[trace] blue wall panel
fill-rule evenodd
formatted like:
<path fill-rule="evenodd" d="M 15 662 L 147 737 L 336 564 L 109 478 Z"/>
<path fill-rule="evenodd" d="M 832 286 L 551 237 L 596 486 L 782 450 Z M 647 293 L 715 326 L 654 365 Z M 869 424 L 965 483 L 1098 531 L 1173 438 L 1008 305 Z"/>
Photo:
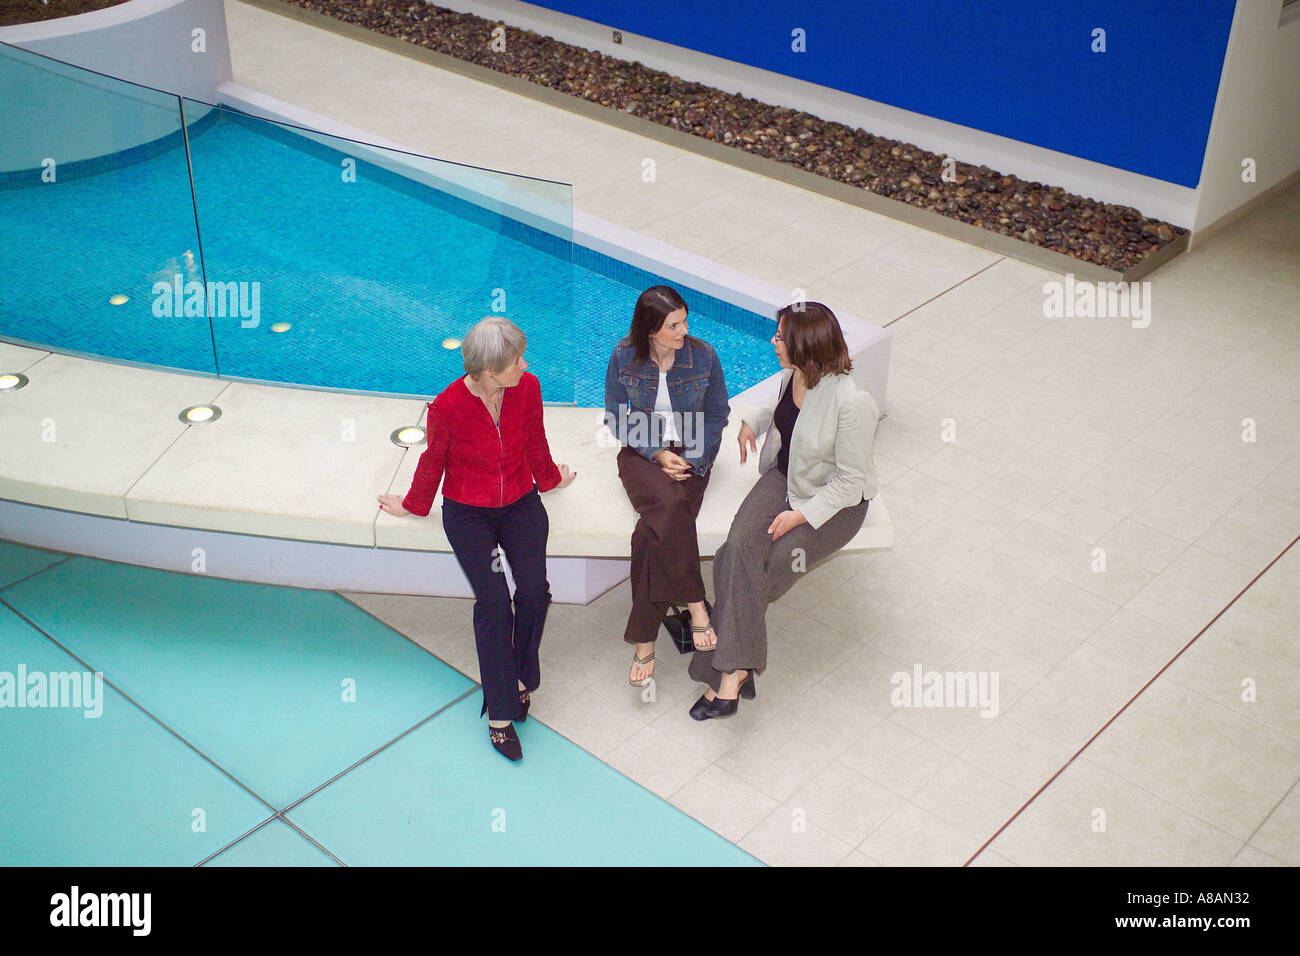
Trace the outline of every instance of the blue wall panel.
<path fill-rule="evenodd" d="M 535 5 L 971 127 L 1189 187 L 1197 186 L 1234 9 L 1234 0 L 805 0 L 796 3 L 770 0 L 528 0 Z M 1096 26 L 1106 30 L 1107 53 L 1091 53 L 1091 33 Z M 806 53 L 791 51 L 793 29 L 806 31 Z"/>

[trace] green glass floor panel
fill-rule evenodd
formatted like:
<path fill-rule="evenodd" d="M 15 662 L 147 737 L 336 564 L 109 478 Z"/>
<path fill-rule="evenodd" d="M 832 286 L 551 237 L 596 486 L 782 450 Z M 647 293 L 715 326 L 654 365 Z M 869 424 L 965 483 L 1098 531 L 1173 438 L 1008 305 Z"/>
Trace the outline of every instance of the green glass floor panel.
<path fill-rule="evenodd" d="M 60 686 L 58 675 L 85 673 L 74 659 L 7 609 L 0 608 L 0 770 L 0 866 L 190 866 L 231 842 L 271 814 L 266 807 L 106 684 L 96 694 L 92 676 L 89 697 L 73 699 L 69 683 L 64 694 L 46 693 L 45 706 L 16 707 L 18 684 L 27 686 L 26 702 L 35 703 L 37 685 Z M 49 706 L 55 702 L 80 706 Z"/>
<path fill-rule="evenodd" d="M 338 865 L 319 849 L 288 825 L 277 819 L 266 824 L 208 862 L 204 866 L 231 867 L 326 867 Z"/>
<path fill-rule="evenodd" d="M 472 682 L 407 639 L 333 593 L 229 581 L 76 557 L 3 591 L 4 598 L 171 729 L 276 808 L 288 805 L 473 687 Z"/>
<path fill-rule="evenodd" d="M 525 758 L 513 764 L 490 747 L 485 720 L 480 719 L 481 694 L 473 694 L 289 811 L 286 816 L 348 865 L 580 865 L 603 866 L 698 865 L 761 865 L 748 854 L 534 719 L 518 726 Z"/>

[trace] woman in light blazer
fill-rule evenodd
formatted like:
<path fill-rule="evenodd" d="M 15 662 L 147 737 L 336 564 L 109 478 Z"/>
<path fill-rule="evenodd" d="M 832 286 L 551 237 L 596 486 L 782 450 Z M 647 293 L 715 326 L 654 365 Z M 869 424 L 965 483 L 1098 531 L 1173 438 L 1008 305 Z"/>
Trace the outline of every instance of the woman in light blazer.
<path fill-rule="evenodd" d="M 778 313 L 778 330 L 771 340 L 783 369 L 778 400 L 745 415 L 739 437 L 740 461 L 744 464 L 760 433 L 766 435 L 759 461 L 760 478 L 740 506 L 714 562 L 716 650 L 693 654 L 689 674 L 709 687 L 689 710 L 696 720 L 727 717 L 737 712 L 739 696 L 754 698 L 754 674 L 765 668 L 767 655 L 766 608 L 769 598 L 779 595 L 794 582 L 797 572 L 813 566 L 847 544 L 859 531 L 878 486 L 871 455 L 879 414 L 875 399 L 851 377 L 852 362 L 839 324 L 829 307 L 811 301 L 785 307 Z"/>

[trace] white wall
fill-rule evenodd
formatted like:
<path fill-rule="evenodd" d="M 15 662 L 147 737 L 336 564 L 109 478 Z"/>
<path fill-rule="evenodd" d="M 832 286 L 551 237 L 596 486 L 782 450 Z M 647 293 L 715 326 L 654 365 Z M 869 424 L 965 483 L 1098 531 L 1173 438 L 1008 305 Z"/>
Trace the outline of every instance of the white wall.
<path fill-rule="evenodd" d="M 1238 0 L 1200 181 L 1194 230 L 1199 232 L 1259 196 L 1300 169 L 1300 18 L 1279 27 L 1280 0 Z M 1248 157 L 1256 161 L 1256 183 L 1242 182 L 1242 160 Z"/>
<path fill-rule="evenodd" d="M 175 94 L 215 103 L 218 86 L 232 76 L 223 0 L 135 0 L 99 12 L 0 29 L 0 41 L 60 62 L 0 49 L 0 88 L 5 108 L 0 114 L 0 171 L 37 170 L 48 157 L 61 164 L 119 152 L 180 130 L 180 108 Z M 203 29 L 206 52 L 194 52 L 194 29 Z M 185 120 L 191 124 L 208 110 L 187 107 Z"/>
<path fill-rule="evenodd" d="M 223 0 L 131 0 L 125 4 L 82 15 L 0 29 L 1 41 L 85 68 L 168 92 L 214 103 L 218 85 L 232 78 L 227 30 Z M 194 52 L 192 34 L 196 28 L 205 31 L 206 52 Z"/>

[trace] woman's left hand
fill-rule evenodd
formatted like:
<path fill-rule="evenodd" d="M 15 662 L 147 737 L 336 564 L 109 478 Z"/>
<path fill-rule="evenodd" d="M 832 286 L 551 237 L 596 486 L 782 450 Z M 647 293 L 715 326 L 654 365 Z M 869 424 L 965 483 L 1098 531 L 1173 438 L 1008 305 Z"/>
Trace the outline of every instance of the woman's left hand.
<path fill-rule="evenodd" d="M 555 489 L 561 489 L 567 487 L 578 476 L 576 471 L 570 471 L 569 467 L 565 464 L 558 464 L 557 467 L 561 476 L 561 480 Z"/>
<path fill-rule="evenodd" d="M 807 519 L 802 513 L 796 510 L 791 510 L 780 513 L 768 528 L 768 533 L 772 535 L 772 540 L 775 541 L 789 531 L 802 524 L 806 523 Z"/>

